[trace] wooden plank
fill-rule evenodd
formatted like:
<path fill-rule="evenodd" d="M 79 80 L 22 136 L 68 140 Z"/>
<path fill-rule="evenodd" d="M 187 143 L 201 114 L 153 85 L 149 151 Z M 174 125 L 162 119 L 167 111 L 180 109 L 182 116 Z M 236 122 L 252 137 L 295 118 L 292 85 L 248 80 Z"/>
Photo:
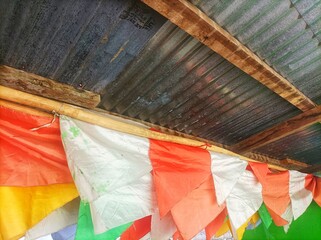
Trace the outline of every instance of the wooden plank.
<path fill-rule="evenodd" d="M 233 64 L 254 78 L 286 100 L 301 110 L 304 111 L 314 108 L 316 105 L 307 97 L 288 81 L 241 43 L 227 32 L 200 10 L 192 4 L 186 0 L 161 0 L 157 1 L 151 0 L 141 0 L 146 4 L 167 18 L 172 22 L 226 59 Z"/>
<path fill-rule="evenodd" d="M 276 141 L 289 135 L 297 132 L 317 122 L 321 121 L 321 105 L 313 109 L 309 110 L 290 119 L 277 125 L 257 134 L 250 137 L 240 142 L 232 147 L 233 151 L 240 153 L 248 152 L 266 145 L 272 142 Z"/>
<path fill-rule="evenodd" d="M 80 89 L 75 88 L 66 84 L 63 84 L 47 78 L 20 70 L 4 65 L 0 65 L 0 84 L 2 85 L 33 94 L 69 103 L 87 108 L 94 108 L 99 104 L 100 100 L 100 95 L 92 92 Z"/>
<path fill-rule="evenodd" d="M 178 136 L 174 136 L 150 130 L 143 127 L 127 123 L 127 122 L 117 120 L 115 117 L 109 117 L 102 113 L 88 110 L 83 108 L 74 106 L 70 104 L 64 103 L 38 96 L 2 86 L 0 86 L 0 99 L 2 99 L 35 108 L 51 112 L 54 111 L 59 114 L 65 115 L 79 120 L 103 127 L 122 132 L 142 137 L 164 141 L 187 145 L 189 146 L 202 147 L 210 151 L 217 152 L 239 157 L 241 159 L 246 161 L 259 162 L 254 160 L 217 146 L 208 146 L 204 143 L 196 140 L 183 138 Z M 269 167 L 281 171 L 287 169 L 279 166 L 268 164 Z"/>

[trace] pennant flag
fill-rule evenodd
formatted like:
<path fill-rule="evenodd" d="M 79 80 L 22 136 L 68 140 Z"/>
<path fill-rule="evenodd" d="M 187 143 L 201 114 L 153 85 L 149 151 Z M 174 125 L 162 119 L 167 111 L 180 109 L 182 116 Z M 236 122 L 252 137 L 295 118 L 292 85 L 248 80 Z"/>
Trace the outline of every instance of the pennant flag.
<path fill-rule="evenodd" d="M 264 203 L 263 203 L 259 209 L 258 211 L 260 218 L 267 229 L 268 228 L 269 228 L 272 222 L 272 219 Z"/>
<path fill-rule="evenodd" d="M 211 240 L 212 238 L 218 231 L 222 226 L 226 220 L 227 216 L 227 212 L 226 207 L 205 229 L 206 234 L 206 238 L 207 240 Z"/>
<path fill-rule="evenodd" d="M 120 240 L 139 240 L 141 239 L 151 231 L 151 216 L 148 216 L 141 219 L 137 220 L 121 235 Z"/>
<path fill-rule="evenodd" d="M 208 177 L 211 174 L 210 169 L 210 157 L 209 152 L 203 149 L 179 144 L 154 140 L 150 140 L 150 151 L 149 153 L 153 168 L 153 177 L 157 196 L 157 200 L 160 214 L 161 217 L 165 216 L 174 206 L 177 203 L 190 192 L 201 185 Z"/>
<path fill-rule="evenodd" d="M 247 162 L 241 160 L 237 157 L 230 156 L 225 154 L 215 153 L 211 153 L 211 169 L 213 176 L 216 194 L 217 201 L 219 205 L 223 204 L 225 200 L 232 190 L 234 186 L 242 174 L 246 170 Z"/>
<path fill-rule="evenodd" d="M 79 198 L 75 198 L 75 199 L 56 210 L 51 213 L 45 218 L 36 225 L 27 231 L 25 236 L 25 240 L 30 240 L 34 239 L 54 233 L 76 223 L 77 223 L 78 216 L 79 202 Z"/>
<path fill-rule="evenodd" d="M 160 216 L 158 208 L 152 216 L 151 225 L 151 237 L 152 239 L 163 240 L 167 240 L 175 233 L 177 229 L 171 214 L 170 212 L 162 218 Z"/>
<path fill-rule="evenodd" d="M 144 176 L 152 170 L 151 164 L 148 156 L 149 146 L 148 139 L 137 137 L 132 135 L 111 130 L 91 124 L 80 121 L 63 116 L 61 119 L 61 132 L 69 166 L 73 172 L 75 166 L 79 169 L 84 177 L 92 188 L 100 195 L 110 192 L 117 188 L 125 185 Z"/>
<path fill-rule="evenodd" d="M 243 236 L 243 240 L 271 239 L 294 240 L 313 240 L 320 239 L 321 233 L 321 208 L 314 202 L 312 202 L 304 213 L 297 219 L 293 221 L 289 230 L 286 234 L 283 228 L 279 227 L 272 223 L 270 227 L 267 229 L 265 224 L 261 224 L 256 228 L 252 230 L 246 230 Z"/>
<path fill-rule="evenodd" d="M 59 231 L 52 234 L 51 235 L 52 239 L 55 240 L 73 240 L 75 239 L 77 226 L 76 224 L 69 226 Z"/>
<path fill-rule="evenodd" d="M 289 191 L 294 219 L 296 219 L 303 214 L 313 200 L 312 192 L 306 189 L 305 186 L 305 181 L 307 174 L 301 173 L 297 171 L 289 171 L 290 177 L 289 187 Z"/>
<path fill-rule="evenodd" d="M 313 194 L 313 198 L 316 203 L 321 207 L 321 178 L 315 176 L 309 175 L 307 175 L 305 180 L 306 180 L 305 184 L 305 188 L 312 192 Z"/>
<path fill-rule="evenodd" d="M 229 216 L 233 231 L 235 232 L 245 223 L 257 212 L 261 205 L 263 201 L 262 194 L 262 187 L 252 172 L 245 170 L 239 179 L 230 193 L 226 200 L 226 204 Z M 237 237 L 240 239 L 240 236 Z"/>
<path fill-rule="evenodd" d="M 74 184 L 57 184 L 53 185 L 32 187 L 8 187 L 0 186 L 0 232 L 4 240 L 9 239 L 17 239 L 23 236 L 27 230 L 38 223 L 53 211 L 61 207 L 76 198 L 78 194 Z"/>
<path fill-rule="evenodd" d="M 257 177 L 263 188 L 262 193 L 264 202 L 272 217 L 275 223 L 279 226 L 283 226 L 289 223 L 285 220 L 281 217 L 286 211 L 291 201 L 289 193 L 289 172 L 287 171 L 276 173 L 271 173 L 268 168 L 267 164 L 249 162 L 249 163 L 256 177 Z"/>
<path fill-rule="evenodd" d="M 76 120 L 71 119 L 67 117 L 62 117 L 60 121 L 63 141 L 66 152 L 68 163 L 81 197 L 83 201 L 89 202 L 91 211 L 94 217 L 94 225 L 95 233 L 101 233 L 101 232 L 152 214 L 156 205 L 155 192 L 153 188 L 153 182 L 150 172 L 152 168 L 149 158 L 149 143 L 148 139 L 138 137 L 118 132 Z"/>
<path fill-rule="evenodd" d="M 210 175 L 204 183 L 196 189 L 191 192 L 184 198 L 172 208 L 171 212 L 175 223 L 181 235 L 185 239 L 190 239 L 198 233 L 203 229 L 224 210 L 225 204 L 219 206 L 216 201 L 215 192 L 212 176 Z"/>
<path fill-rule="evenodd" d="M 89 240 L 87 239 L 94 240 L 95 240 L 117 239 L 127 228 L 131 226 L 132 223 L 127 223 L 123 225 L 119 226 L 104 233 L 100 234 L 96 234 L 94 233 L 93 224 L 91 217 L 90 207 L 88 203 L 80 202 L 79 214 L 77 226 L 76 236 L 76 240 Z"/>
<path fill-rule="evenodd" d="M 127 186 L 122 187 L 113 191 L 113 192 L 104 195 L 93 201 L 92 206 L 94 211 L 100 216 L 104 223 L 107 229 L 110 229 L 118 226 L 144 217 L 153 214 L 155 210 L 156 204 L 155 194 L 153 189 L 152 178 L 150 173 Z"/>
<path fill-rule="evenodd" d="M 0 186 L 40 186 L 52 184 L 69 183 L 73 182 L 67 163 L 60 136 L 59 125 L 59 120 L 57 117 L 53 123 L 52 120 L 54 119 L 42 116 L 36 116 L 10 109 L 0 106 L 0 157 Z M 52 123 L 48 126 L 37 129 L 33 129 L 49 123 Z"/>

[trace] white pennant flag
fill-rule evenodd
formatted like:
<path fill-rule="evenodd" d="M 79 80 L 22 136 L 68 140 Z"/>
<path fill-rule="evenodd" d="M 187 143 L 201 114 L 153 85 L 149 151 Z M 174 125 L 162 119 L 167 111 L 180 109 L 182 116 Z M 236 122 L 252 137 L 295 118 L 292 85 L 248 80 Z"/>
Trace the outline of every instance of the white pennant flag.
<path fill-rule="evenodd" d="M 61 132 L 69 167 L 82 200 L 89 203 L 94 226 L 94 230 L 97 234 L 118 226 L 138 219 L 154 213 L 155 201 L 155 196 L 151 174 L 152 167 L 149 157 L 149 141 L 148 139 L 118 132 L 62 116 L 60 120 Z"/>
<path fill-rule="evenodd" d="M 303 214 L 310 204 L 312 202 L 313 198 L 312 192 L 306 189 L 305 186 L 305 179 L 307 175 L 308 174 L 301 173 L 297 171 L 293 171 L 291 169 L 289 172 L 290 177 L 289 186 L 289 193 L 291 201 L 292 209 L 294 220 L 298 219 L 297 218 Z"/>
<path fill-rule="evenodd" d="M 229 217 L 232 224 L 232 226 L 235 231 L 243 225 L 249 218 L 255 214 L 263 203 L 262 191 L 262 187 L 252 172 L 245 170 L 234 187 L 229 195 L 226 200 L 226 204 L 228 212 Z"/>
<path fill-rule="evenodd" d="M 170 213 L 170 212 L 161 219 L 160 216 L 158 208 L 152 216 L 151 225 L 151 239 L 164 240 L 168 240 L 175 233 L 177 229 L 173 219 Z"/>
<path fill-rule="evenodd" d="M 217 201 L 219 205 L 223 204 L 225 200 L 228 196 L 232 190 L 234 186 L 242 174 L 245 170 L 247 166 L 247 162 L 241 160 L 237 157 L 230 156 L 225 154 L 211 152 L 211 169 L 213 177 Z"/>

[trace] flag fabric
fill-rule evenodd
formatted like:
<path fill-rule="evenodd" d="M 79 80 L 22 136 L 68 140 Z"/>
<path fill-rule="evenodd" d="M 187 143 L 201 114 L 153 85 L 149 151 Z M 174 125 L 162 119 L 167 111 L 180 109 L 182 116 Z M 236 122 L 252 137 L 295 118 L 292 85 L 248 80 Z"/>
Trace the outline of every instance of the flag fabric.
<path fill-rule="evenodd" d="M 305 188 L 310 191 L 312 192 L 314 201 L 321 207 L 321 178 L 319 177 L 314 176 L 310 175 L 307 175 L 305 179 Z"/>
<path fill-rule="evenodd" d="M 57 232 L 63 229 L 67 226 L 69 226 L 77 223 L 78 215 L 79 204 L 80 202 L 79 197 L 78 197 L 61 207 L 51 213 L 37 224 L 27 231 L 25 235 L 25 240 L 29 240 L 36 239 L 40 237 L 45 236 L 49 234 Z"/>
<path fill-rule="evenodd" d="M 210 175 L 206 181 L 197 188 L 192 191 L 183 199 L 172 208 L 171 212 L 175 223 L 181 235 L 185 239 L 190 239 L 196 235 L 216 218 L 225 208 L 225 203 L 220 206 L 217 204 L 212 176 Z"/>
<path fill-rule="evenodd" d="M 73 224 L 57 232 L 52 233 L 51 236 L 53 240 L 73 240 L 75 239 L 77 226 L 76 224 Z"/>
<path fill-rule="evenodd" d="M 261 224 L 254 229 L 250 230 L 246 230 L 243 236 L 243 240 L 271 239 L 294 240 L 313 240 L 320 239 L 321 233 L 321 209 L 313 200 L 312 202 L 304 213 L 298 218 L 292 222 L 290 228 L 286 234 L 283 227 L 278 227 L 272 222 L 270 227 L 268 229 L 265 224 Z"/>
<path fill-rule="evenodd" d="M 220 234 L 229 225 L 235 237 L 240 239 L 247 227 L 256 228 L 262 220 L 264 226 L 271 226 L 273 220 L 276 225 L 284 226 L 286 231 L 291 223 L 294 215 L 297 220 L 313 197 L 318 200 L 319 190 L 319 183 L 317 178 L 312 178 L 307 183 L 307 175 L 289 171 L 273 173 L 269 170 L 266 164 L 256 163 L 248 163 L 236 157 L 207 151 L 201 147 L 193 147 L 167 142 L 138 137 L 103 128 L 66 117 L 60 119 L 62 136 L 69 167 L 83 203 L 87 209 L 87 214 L 80 216 L 79 221 L 84 215 L 93 226 L 92 236 L 100 236 L 120 226 L 126 226 L 132 222 L 136 223 L 121 234 L 123 239 L 131 237 L 166 239 L 178 229 L 177 236 L 181 239 L 191 239 L 204 228 L 208 238 L 214 234 Z M 84 228 L 78 226 L 77 239 L 83 239 L 84 234 L 79 234 Z M 229 220 L 224 219 L 227 211 Z M 142 221 L 146 223 L 142 229 Z"/>
<path fill-rule="evenodd" d="M 0 186 L 24 186 L 28 187 L 35 186 L 43 186 L 51 184 L 69 183 L 73 182 L 67 163 L 60 136 L 59 119 L 57 118 L 51 124 L 52 118 L 32 115 L 0 106 L 0 170 Z M 50 126 L 37 129 L 32 129 L 50 123 Z"/>
<path fill-rule="evenodd" d="M 260 183 L 251 171 L 245 170 L 242 174 L 237 182 L 234 186 L 226 200 L 226 204 L 230 221 L 234 232 L 235 232 L 255 214 L 263 203 L 262 192 L 262 186 Z"/>
<path fill-rule="evenodd" d="M 256 163 L 250 162 L 249 164 L 258 180 L 262 185 L 262 193 L 264 202 L 272 217 L 275 223 L 279 226 L 283 226 L 289 223 L 285 218 L 289 215 L 284 215 L 284 219 L 282 216 L 286 211 L 291 201 L 289 193 L 289 171 L 285 171 L 276 173 L 271 173 L 268 168 L 267 164 Z"/>
<path fill-rule="evenodd" d="M 73 182 L 68 166 L 64 149 L 62 144 L 58 117 L 37 116 L 0 106 L 0 193 L 0 239 L 9 240 L 19 239 L 27 233 L 26 239 L 33 239 L 39 236 L 58 230 L 71 222 L 67 218 L 73 218 L 72 214 L 59 223 L 49 222 L 49 218 L 57 219 L 59 214 L 63 215 L 64 210 L 60 209 L 79 195 Z"/>
<path fill-rule="evenodd" d="M 294 219 L 296 219 L 302 215 L 308 207 L 312 201 L 313 200 L 313 196 L 311 191 L 307 190 L 305 187 L 305 180 L 307 176 L 307 174 L 301 173 L 297 171 L 289 171 L 290 176 L 289 187 L 289 192 L 291 200 L 292 211 L 293 213 Z"/>
<path fill-rule="evenodd" d="M 89 240 L 87 239 L 94 240 L 95 240 L 117 239 L 127 228 L 131 226 L 132 223 L 130 222 L 109 230 L 103 233 L 99 234 L 95 234 L 94 232 L 93 221 L 92 222 L 90 207 L 88 203 L 80 202 L 79 215 L 77 225 L 76 238 L 74 239 L 79 240 Z"/>
<path fill-rule="evenodd" d="M 172 208 L 190 192 L 201 185 L 208 177 L 211 173 L 210 168 L 211 161 L 209 152 L 201 148 L 154 140 L 150 140 L 150 149 L 149 154 L 153 169 L 153 178 L 157 195 L 159 212 L 161 217 L 165 216 L 170 210 Z"/>
<path fill-rule="evenodd" d="M 152 167 L 149 158 L 149 143 L 148 139 L 137 137 L 68 118 L 69 117 L 61 117 L 61 132 L 69 166 L 82 200 L 89 203 L 90 210 L 95 218 L 93 219 L 95 233 L 99 233 L 153 214 L 156 206 L 156 200 L 151 173 Z"/>
<path fill-rule="evenodd" d="M 151 225 L 151 237 L 152 239 L 163 240 L 168 240 L 175 233 L 177 229 L 174 221 L 170 212 L 165 215 L 165 216 L 161 218 L 158 210 L 157 208 L 155 212 L 152 216 Z"/>
<path fill-rule="evenodd" d="M 74 184 L 54 184 L 54 185 L 30 187 L 10 187 L 0 186 L 0 232 L 3 239 L 17 239 L 25 235 L 26 231 L 38 223 L 52 212 L 57 209 L 76 198 L 78 194 Z"/>
<path fill-rule="evenodd" d="M 216 191 L 216 195 L 217 201 L 219 205 L 223 204 L 227 197 L 230 193 L 234 186 L 245 170 L 247 165 L 247 162 L 241 160 L 237 157 L 230 156 L 225 154 L 215 153 L 211 153 L 211 171 L 213 175 L 213 178 Z"/>

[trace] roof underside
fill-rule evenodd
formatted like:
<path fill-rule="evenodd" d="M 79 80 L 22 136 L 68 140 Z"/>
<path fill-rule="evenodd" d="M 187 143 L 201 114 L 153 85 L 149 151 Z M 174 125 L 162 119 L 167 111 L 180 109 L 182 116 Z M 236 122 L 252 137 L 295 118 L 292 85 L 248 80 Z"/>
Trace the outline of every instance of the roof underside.
<path fill-rule="evenodd" d="M 100 107 L 113 112 L 160 125 L 175 130 L 229 146 L 236 144 L 249 137 L 300 114 L 300 110 L 188 34 L 139 1 L 99 1 L 85 0 L 51 1 L 40 0 L 34 1 L 0 0 L 0 63 L 43 76 L 79 88 L 99 93 L 102 97 Z M 317 0 L 278 1 L 270 0 L 204 1 L 194 0 L 190 1 L 272 67 L 315 103 L 321 105 L 321 1 Z M 321 164 L 321 123 L 316 123 L 300 131 L 259 148 L 254 151 L 281 160 L 289 158 L 310 164 Z"/>

